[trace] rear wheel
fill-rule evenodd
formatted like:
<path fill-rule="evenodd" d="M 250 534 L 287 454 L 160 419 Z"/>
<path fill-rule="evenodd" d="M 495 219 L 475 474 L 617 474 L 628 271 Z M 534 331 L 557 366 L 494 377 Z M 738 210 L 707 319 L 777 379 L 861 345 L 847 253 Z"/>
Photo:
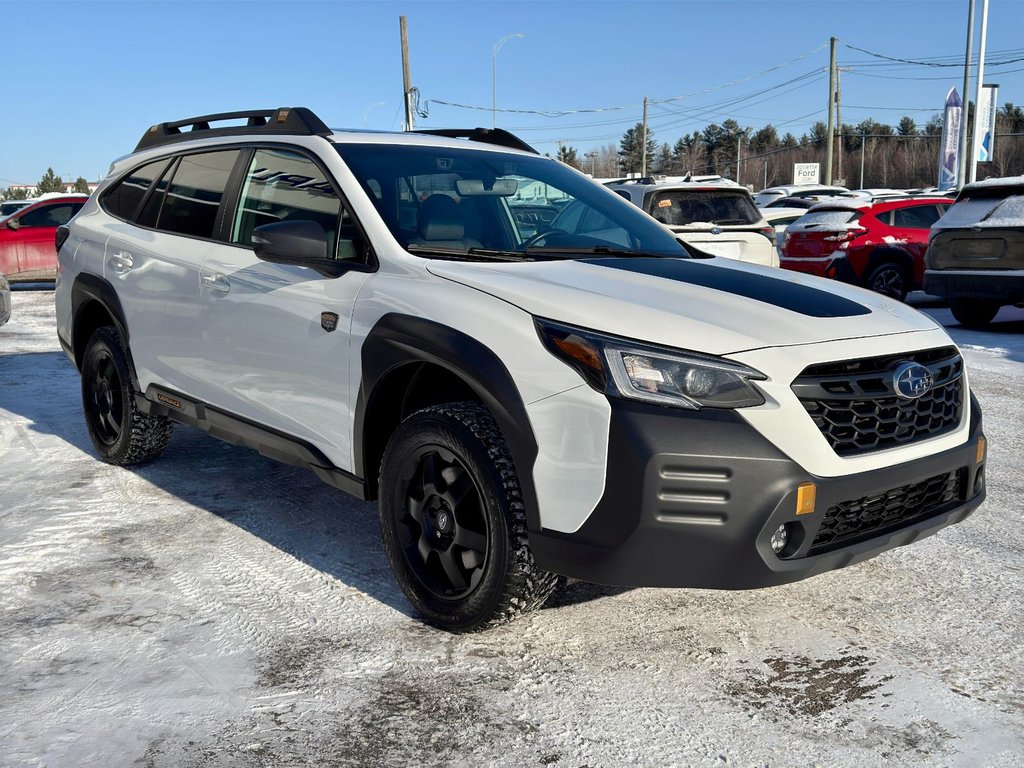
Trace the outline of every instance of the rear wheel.
<path fill-rule="evenodd" d="M 960 324 L 968 328 L 981 328 L 987 326 L 995 317 L 1001 306 L 998 302 L 974 299 L 953 299 L 950 304 L 953 316 Z"/>
<path fill-rule="evenodd" d="M 892 262 L 888 262 L 880 265 L 873 270 L 868 278 L 867 287 L 871 290 L 882 294 L 901 302 L 905 300 L 909 287 L 909 279 L 906 269 L 902 265 Z"/>
<path fill-rule="evenodd" d="M 541 606 L 555 587 L 556 576 L 536 567 L 527 543 L 524 505 L 511 456 L 497 425 L 485 407 L 475 403 L 456 403 L 425 408 L 406 419 L 391 438 L 382 461 L 380 515 L 383 544 L 398 584 L 412 604 L 431 624 L 452 631 L 472 631 L 504 623 Z"/>
<path fill-rule="evenodd" d="M 121 337 L 114 327 L 106 326 L 96 330 L 89 340 L 83 357 L 82 370 L 82 398 L 89 436 L 99 456 L 106 462 L 117 465 L 140 464 L 156 458 L 163 452 L 170 438 L 173 424 L 165 417 L 144 414 L 137 408 L 126 355 Z"/>

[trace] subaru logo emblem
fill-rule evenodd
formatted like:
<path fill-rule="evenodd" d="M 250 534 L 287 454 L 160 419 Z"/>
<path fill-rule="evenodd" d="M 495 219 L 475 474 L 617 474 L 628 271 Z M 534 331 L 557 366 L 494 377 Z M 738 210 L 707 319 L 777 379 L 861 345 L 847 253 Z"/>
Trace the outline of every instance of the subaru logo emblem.
<path fill-rule="evenodd" d="M 722 230 L 721 228 L 716 226 L 716 227 L 711 228 L 710 233 L 714 235 L 718 235 L 721 234 Z"/>
<path fill-rule="evenodd" d="M 917 363 L 911 362 L 906 362 L 899 365 L 893 372 L 893 388 L 897 395 L 906 399 L 917 399 L 927 393 L 933 385 L 933 375 L 929 369 Z"/>

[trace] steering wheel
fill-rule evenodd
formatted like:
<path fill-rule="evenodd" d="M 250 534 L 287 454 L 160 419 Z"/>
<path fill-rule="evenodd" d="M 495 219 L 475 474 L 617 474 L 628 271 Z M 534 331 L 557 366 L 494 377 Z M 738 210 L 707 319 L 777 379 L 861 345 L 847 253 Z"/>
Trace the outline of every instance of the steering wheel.
<path fill-rule="evenodd" d="M 554 228 L 539 232 L 527 239 L 523 244 L 524 251 L 525 250 L 536 245 L 542 240 L 554 234 L 563 234 L 568 235 L 569 233 L 562 229 Z"/>

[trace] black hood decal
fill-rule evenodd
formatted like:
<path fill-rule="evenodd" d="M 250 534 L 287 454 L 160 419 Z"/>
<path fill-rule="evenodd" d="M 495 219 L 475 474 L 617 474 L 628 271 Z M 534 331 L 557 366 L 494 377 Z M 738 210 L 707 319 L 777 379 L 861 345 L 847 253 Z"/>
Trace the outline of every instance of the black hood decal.
<path fill-rule="evenodd" d="M 584 259 L 584 263 L 662 278 L 704 287 L 751 299 L 812 317 L 849 317 L 870 314 L 871 309 L 853 301 L 816 288 L 780 279 L 735 269 L 718 267 L 688 259 L 628 257 L 618 258 Z"/>

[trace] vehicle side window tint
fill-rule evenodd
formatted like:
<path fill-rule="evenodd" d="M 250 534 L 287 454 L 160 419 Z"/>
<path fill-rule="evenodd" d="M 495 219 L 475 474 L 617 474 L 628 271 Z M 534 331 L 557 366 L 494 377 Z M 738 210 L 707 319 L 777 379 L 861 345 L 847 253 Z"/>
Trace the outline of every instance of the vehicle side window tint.
<path fill-rule="evenodd" d="M 23 215 L 17 220 L 22 227 L 54 227 L 67 224 L 80 207 L 70 203 L 61 203 L 36 208 Z"/>
<path fill-rule="evenodd" d="M 888 226 L 892 226 L 893 222 L 892 216 L 893 212 L 891 211 L 887 211 L 876 213 L 875 216 L 876 220 L 882 224 Z"/>
<path fill-rule="evenodd" d="M 103 200 L 106 210 L 116 217 L 130 220 L 153 181 L 163 173 L 169 162 L 166 158 L 143 166 L 133 171 L 107 191 Z"/>
<path fill-rule="evenodd" d="M 923 205 L 898 209 L 893 212 L 894 226 L 918 229 L 928 229 L 939 219 L 939 213 L 935 205 Z"/>
<path fill-rule="evenodd" d="M 231 242 L 251 246 L 252 231 L 258 226 L 281 221 L 312 221 L 320 224 L 326 234 L 328 257 L 354 260 L 358 259 L 357 230 L 354 222 L 346 211 L 343 216 L 339 197 L 322 170 L 309 158 L 302 154 L 286 150 L 259 149 L 254 154 L 246 175 L 232 229 Z"/>
<path fill-rule="evenodd" d="M 182 157 L 167 190 L 157 221 L 157 228 L 165 231 L 203 238 L 212 238 L 218 210 L 230 173 L 239 154 L 236 150 L 189 155 Z"/>
<path fill-rule="evenodd" d="M 155 228 L 169 183 L 172 171 L 170 169 L 165 171 L 156 183 L 153 190 L 145 201 L 142 209 L 136 217 L 136 223 L 141 226 Z"/>

